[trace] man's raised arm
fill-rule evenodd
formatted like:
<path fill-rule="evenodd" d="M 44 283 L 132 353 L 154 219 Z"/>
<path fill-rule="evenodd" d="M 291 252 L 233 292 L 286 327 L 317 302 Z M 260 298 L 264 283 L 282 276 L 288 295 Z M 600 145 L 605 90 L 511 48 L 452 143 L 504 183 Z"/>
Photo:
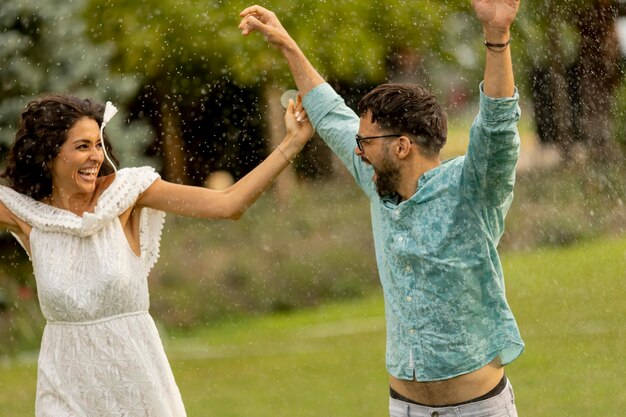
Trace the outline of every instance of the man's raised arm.
<path fill-rule="evenodd" d="M 313 88 L 325 82 L 325 81 L 308 60 L 297 44 L 284 28 L 274 13 L 258 5 L 254 5 L 243 10 L 240 14 L 242 18 L 239 28 L 244 36 L 256 31 L 262 34 L 269 43 L 280 50 L 284 56 L 289 66 L 295 82 L 301 96 L 305 95 Z"/>
<path fill-rule="evenodd" d="M 514 80 L 510 48 L 510 27 L 518 11 L 520 0 L 472 0 L 472 4 L 478 18 L 482 25 L 485 39 L 486 53 L 486 62 L 483 89 L 485 95 L 494 98 L 511 97 L 514 93 Z"/>

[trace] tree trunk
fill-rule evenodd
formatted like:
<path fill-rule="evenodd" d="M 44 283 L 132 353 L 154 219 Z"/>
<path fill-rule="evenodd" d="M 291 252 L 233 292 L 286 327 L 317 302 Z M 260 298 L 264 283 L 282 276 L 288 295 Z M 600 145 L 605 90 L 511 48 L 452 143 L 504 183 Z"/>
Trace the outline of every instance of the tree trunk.
<path fill-rule="evenodd" d="M 182 184 L 186 183 L 185 157 L 184 148 L 181 131 L 181 117 L 175 102 L 173 98 L 166 96 L 162 96 L 160 110 L 160 143 L 161 141 L 164 157 L 164 175 L 166 180 Z"/>
<path fill-rule="evenodd" d="M 605 161 L 618 154 L 612 136 L 613 122 L 611 112 L 614 107 L 614 95 L 620 80 L 620 52 L 615 25 L 617 11 L 610 0 L 594 0 L 590 6 L 574 12 L 575 20 L 580 36 L 580 43 L 576 60 L 573 64 L 565 63 L 560 31 L 560 19 L 554 18 L 549 20 L 547 41 L 549 46 L 548 54 L 549 60 L 547 67 L 533 69 L 533 98 L 537 131 L 542 143 L 554 143 L 567 160 L 575 155 L 574 151 L 583 150 L 585 155 L 599 161 Z M 560 16 L 557 2 L 551 1 L 549 7 L 551 16 Z"/>
<path fill-rule="evenodd" d="M 593 6 L 580 10 L 578 14 L 578 27 L 581 37 L 578 61 L 577 73 L 580 84 L 580 114 L 578 120 L 583 143 L 587 146 L 593 159 L 604 162 L 616 155 L 616 147 L 612 137 L 612 118 L 611 113 L 614 107 L 615 91 L 620 81 L 620 52 L 615 25 L 617 16 L 617 10 L 610 0 L 594 0 Z"/>
<path fill-rule="evenodd" d="M 549 87 L 549 91 L 553 101 L 554 109 L 553 107 L 555 133 L 554 142 L 564 155 L 568 155 L 572 149 L 572 144 L 575 140 L 573 127 L 570 85 L 567 79 L 567 66 L 563 52 L 559 25 L 556 19 L 552 19 L 548 30 L 549 40 L 549 50 L 550 61 L 548 70 L 550 82 Z M 553 1 L 552 7 L 557 7 Z"/>
<path fill-rule="evenodd" d="M 568 153 L 573 141 L 572 116 L 566 78 L 562 73 L 563 69 L 553 65 L 545 67 L 534 67 L 532 73 L 532 87 L 534 118 L 537 133 L 541 144 L 555 145 L 564 155 Z"/>

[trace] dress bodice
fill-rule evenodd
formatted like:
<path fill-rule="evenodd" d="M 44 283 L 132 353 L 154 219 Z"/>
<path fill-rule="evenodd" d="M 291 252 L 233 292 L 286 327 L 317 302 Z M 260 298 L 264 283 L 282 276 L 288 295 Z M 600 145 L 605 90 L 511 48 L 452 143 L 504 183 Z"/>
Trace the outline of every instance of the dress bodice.
<path fill-rule="evenodd" d="M 120 169 L 112 183 L 101 195 L 93 212 L 82 216 L 39 202 L 6 187 L 0 187 L 0 200 L 17 216 L 32 227 L 30 238 L 31 258 L 36 279 L 40 304 L 45 318 L 51 322 L 80 322 L 97 320 L 116 315 L 148 310 L 149 304 L 147 284 L 147 275 L 158 257 L 160 236 L 165 213 L 144 207 L 140 214 L 140 254 L 136 255 L 130 247 L 118 217 L 134 204 L 140 193 L 146 190 L 159 176 L 150 167 Z"/>
<path fill-rule="evenodd" d="M 114 180 L 99 198 L 93 213 L 85 213 L 81 216 L 38 202 L 7 187 L 0 186 L 0 201 L 19 218 L 32 227 L 29 238 L 31 257 L 36 278 L 41 308 L 48 322 L 44 330 L 38 363 L 35 417 L 105 417 L 114 416 L 161 417 L 186 417 L 184 406 L 155 325 L 148 312 L 147 276 L 158 257 L 160 237 L 165 213 L 144 207 L 140 213 L 140 254 L 133 253 L 118 217 L 134 205 L 138 197 L 159 177 L 151 167 L 120 169 Z"/>
<path fill-rule="evenodd" d="M 49 321 L 78 322 L 96 320 L 112 316 L 138 311 L 147 311 L 149 306 L 147 279 L 148 268 L 141 256 L 137 257 L 131 250 L 118 220 L 114 220 L 92 235 L 83 237 L 56 232 L 48 232 L 33 228 L 31 235 L 31 248 L 33 267 L 37 282 L 39 299 L 43 315 Z"/>

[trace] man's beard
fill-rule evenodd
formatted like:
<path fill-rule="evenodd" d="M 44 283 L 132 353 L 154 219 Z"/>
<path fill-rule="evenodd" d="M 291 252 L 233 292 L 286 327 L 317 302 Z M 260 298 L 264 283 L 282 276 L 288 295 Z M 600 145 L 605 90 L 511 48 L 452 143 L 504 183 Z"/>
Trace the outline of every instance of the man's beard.
<path fill-rule="evenodd" d="M 380 197 L 393 197 L 397 195 L 397 191 L 400 180 L 400 167 L 390 158 L 387 146 L 383 148 L 381 164 L 379 168 L 374 168 L 376 175 L 375 181 L 376 190 Z"/>

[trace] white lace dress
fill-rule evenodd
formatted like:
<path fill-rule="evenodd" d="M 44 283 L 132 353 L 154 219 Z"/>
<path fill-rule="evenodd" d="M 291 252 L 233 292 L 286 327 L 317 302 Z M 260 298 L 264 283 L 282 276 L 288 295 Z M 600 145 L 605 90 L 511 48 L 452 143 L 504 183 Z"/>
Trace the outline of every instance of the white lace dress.
<path fill-rule="evenodd" d="M 151 167 L 121 169 L 112 183 L 102 194 L 93 213 L 86 213 L 82 216 L 38 202 L 9 188 L 0 186 L 0 199 L 14 214 L 32 227 L 30 238 L 31 255 L 42 312 L 47 321 L 42 340 L 38 364 L 36 417 L 130 416 L 178 417 L 187 415 L 154 322 L 148 312 L 149 304 L 147 277 L 159 254 L 159 244 L 165 213 L 144 208 L 140 215 L 140 256 L 136 255 L 130 247 L 118 217 L 159 177 Z"/>

